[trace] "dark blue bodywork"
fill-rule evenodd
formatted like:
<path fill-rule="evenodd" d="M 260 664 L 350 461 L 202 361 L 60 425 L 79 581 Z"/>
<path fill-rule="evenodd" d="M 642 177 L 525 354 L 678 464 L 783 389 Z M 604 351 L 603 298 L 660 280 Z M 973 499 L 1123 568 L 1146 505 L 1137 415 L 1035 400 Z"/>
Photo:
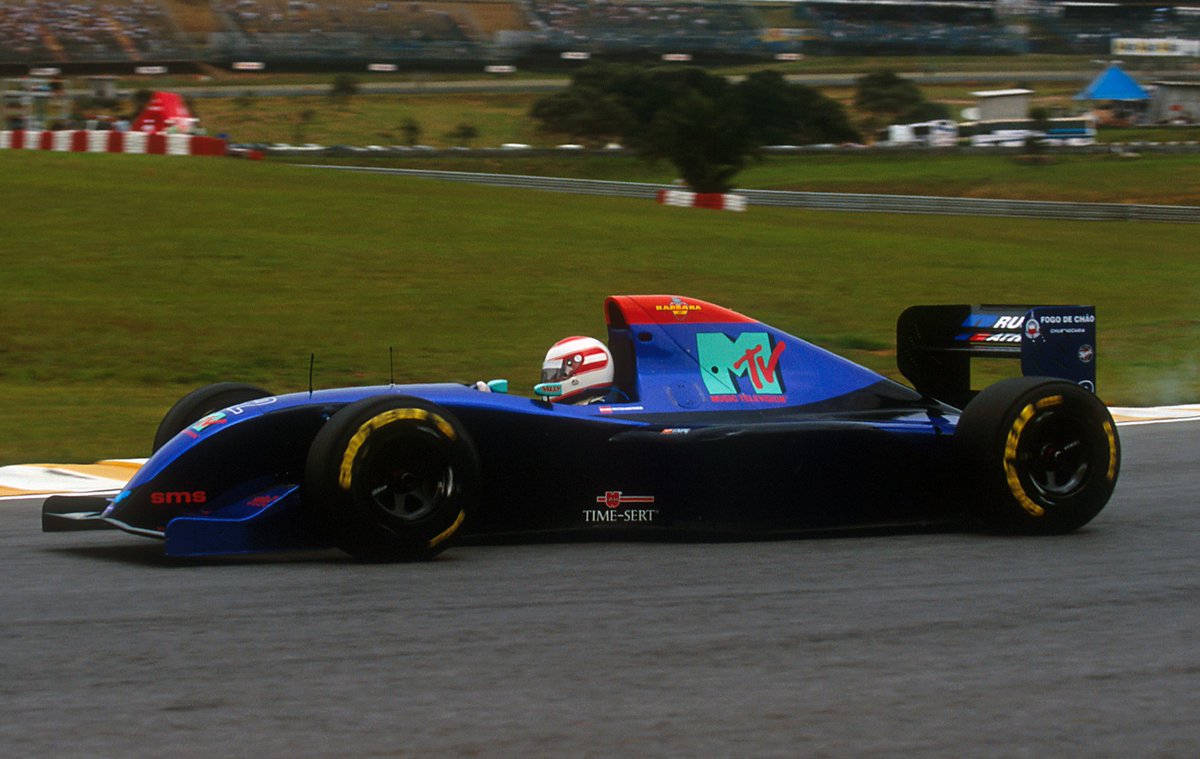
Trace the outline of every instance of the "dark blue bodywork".
<path fill-rule="evenodd" d="M 229 407 L 197 421 L 158 450 L 110 503 L 83 503 L 77 498 L 51 498 L 44 511 L 44 528 L 51 531 L 107 526 L 165 539 L 168 555 L 201 555 L 328 547 L 329 539 L 305 507 L 304 463 L 314 436 L 337 410 L 365 398 L 390 395 L 418 398 L 449 410 L 468 432 L 482 466 L 481 503 L 466 519 L 459 536 L 467 539 L 543 533 L 556 535 L 750 537 L 853 528 L 944 523 L 962 517 L 951 442 L 960 411 L 788 334 L 711 303 L 674 296 L 614 296 L 604 305 L 618 388 L 603 402 L 576 406 L 476 389 L 455 383 L 341 388 L 274 396 Z"/>

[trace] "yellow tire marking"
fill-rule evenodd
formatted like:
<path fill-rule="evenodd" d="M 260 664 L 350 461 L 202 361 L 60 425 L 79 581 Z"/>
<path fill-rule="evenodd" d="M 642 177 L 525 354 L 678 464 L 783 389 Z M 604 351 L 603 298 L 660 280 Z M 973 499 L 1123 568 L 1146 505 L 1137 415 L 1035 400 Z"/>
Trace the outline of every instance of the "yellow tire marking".
<path fill-rule="evenodd" d="M 433 548 L 453 535 L 461 525 L 465 518 L 465 511 L 460 510 L 459 514 L 451 526 L 441 533 L 430 540 L 428 544 L 429 548 Z"/>
<path fill-rule="evenodd" d="M 1063 402 L 1063 395 L 1053 395 L 1038 400 L 1035 405 L 1037 410 L 1041 410 L 1055 406 L 1061 405 Z"/>
<path fill-rule="evenodd" d="M 444 419 L 438 415 L 420 408 L 399 408 L 389 410 L 375 416 L 361 425 L 349 441 L 345 450 L 339 470 L 339 486 L 344 490 L 349 490 L 351 486 L 353 465 L 357 453 L 373 431 L 394 422 L 404 420 L 429 420 L 445 435 L 452 440 L 457 436 L 454 428 Z"/>
<path fill-rule="evenodd" d="M 1022 409 L 1010 430 L 1006 443 L 1004 459 L 1004 468 L 1008 485 L 1012 493 L 1018 502 L 1031 516 L 1038 517 L 1044 516 L 1045 510 L 1029 498 L 1020 482 L 1016 467 L 1017 451 L 1023 429 L 1036 412 L 1034 404 L 1029 404 Z M 1051 401 L 1046 406 L 1052 406 L 1062 402 L 1062 396 L 1050 396 L 1038 401 L 1039 408 L 1043 402 Z"/>
<path fill-rule="evenodd" d="M 1109 450 L 1109 462 L 1106 476 L 1109 482 L 1114 482 L 1117 472 L 1117 450 L 1114 431 L 1111 423 L 1106 420 L 1103 424 L 1103 428 L 1107 439 Z"/>

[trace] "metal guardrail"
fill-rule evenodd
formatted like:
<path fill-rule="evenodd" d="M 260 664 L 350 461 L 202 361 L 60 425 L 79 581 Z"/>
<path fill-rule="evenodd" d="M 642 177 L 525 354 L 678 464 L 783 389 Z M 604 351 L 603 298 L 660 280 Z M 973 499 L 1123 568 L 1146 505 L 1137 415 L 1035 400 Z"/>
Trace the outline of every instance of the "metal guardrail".
<path fill-rule="evenodd" d="M 748 190 L 733 190 L 736 194 L 744 196 L 749 205 L 800 208 L 808 210 L 1034 218 L 1061 220 L 1200 223 L 1200 206 L 1180 206 L 987 199 L 923 196 Z M 659 190 L 676 188 L 658 184 L 453 171 L 303 164 L 307 167 L 391 174 L 523 189 L 632 198 L 655 198 Z"/>
<path fill-rule="evenodd" d="M 751 205 L 778 206 L 834 211 L 873 212 L 1035 218 L 1063 220 L 1112 221 L 1147 221 L 1200 223 L 1200 206 L 1165 206 L 1110 203 L 1088 203 L 919 196 L 766 191 L 758 190 L 736 191 L 745 196 Z"/>

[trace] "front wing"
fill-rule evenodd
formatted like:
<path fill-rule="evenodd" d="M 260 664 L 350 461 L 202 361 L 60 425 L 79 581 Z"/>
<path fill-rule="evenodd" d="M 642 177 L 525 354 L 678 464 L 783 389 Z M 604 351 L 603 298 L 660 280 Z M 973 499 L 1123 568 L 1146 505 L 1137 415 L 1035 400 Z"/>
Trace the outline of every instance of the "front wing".
<path fill-rule="evenodd" d="M 116 529 L 135 534 L 164 540 L 166 555 L 184 557 L 323 549 L 333 547 L 301 509 L 299 485 L 283 484 L 222 507 L 202 516 L 176 517 L 161 530 L 134 527 L 106 515 L 111 499 L 88 496 L 52 496 L 43 503 L 42 524 L 43 532 L 56 532 Z"/>

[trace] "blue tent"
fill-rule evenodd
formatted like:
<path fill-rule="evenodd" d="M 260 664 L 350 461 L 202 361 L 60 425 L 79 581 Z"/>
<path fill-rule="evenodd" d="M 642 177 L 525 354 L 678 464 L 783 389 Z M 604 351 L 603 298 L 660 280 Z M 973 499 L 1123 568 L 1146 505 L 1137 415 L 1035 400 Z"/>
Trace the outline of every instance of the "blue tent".
<path fill-rule="evenodd" d="M 1131 77 L 1115 65 L 1111 65 L 1108 69 L 1099 75 L 1083 90 L 1074 97 L 1078 100 L 1123 101 L 1142 101 L 1150 99 L 1149 93 L 1144 89 Z"/>

